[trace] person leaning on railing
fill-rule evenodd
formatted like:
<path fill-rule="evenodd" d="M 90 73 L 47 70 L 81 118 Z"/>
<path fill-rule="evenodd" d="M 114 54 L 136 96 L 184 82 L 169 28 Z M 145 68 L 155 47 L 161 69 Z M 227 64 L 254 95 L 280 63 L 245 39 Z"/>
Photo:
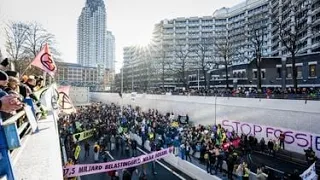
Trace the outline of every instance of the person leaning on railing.
<path fill-rule="evenodd" d="M 36 86 L 36 81 L 34 77 L 32 76 L 30 76 L 28 80 L 24 83 L 22 83 L 26 81 L 25 80 L 24 78 L 23 81 L 20 85 L 20 87 L 19 85 L 21 95 L 25 98 L 29 97 L 35 101 L 37 106 L 40 110 L 43 116 L 45 114 L 44 111 L 44 110 L 41 106 L 41 104 L 38 98 L 33 94 L 35 86 Z"/>
<path fill-rule="evenodd" d="M 0 70 L 0 108 L 1 114 L 0 112 L 1 118 L 1 122 L 5 120 L 5 116 L 6 116 L 10 113 L 22 108 L 23 104 L 18 94 L 8 94 L 5 90 L 5 89 L 7 86 L 8 81 L 9 77 L 8 76 L 5 72 Z"/>

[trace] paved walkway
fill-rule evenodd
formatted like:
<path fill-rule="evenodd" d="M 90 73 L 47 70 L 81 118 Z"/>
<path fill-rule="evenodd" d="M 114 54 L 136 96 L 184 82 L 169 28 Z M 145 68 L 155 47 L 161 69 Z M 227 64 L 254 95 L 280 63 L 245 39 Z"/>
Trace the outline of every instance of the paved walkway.
<path fill-rule="evenodd" d="M 61 155 L 59 139 L 59 136 L 55 126 L 53 115 L 49 114 L 46 119 L 38 122 L 39 132 L 32 134 L 27 135 L 23 142 L 21 147 L 14 152 L 12 158 L 14 172 L 17 180 L 54 180 L 63 179 L 62 168 Z"/>

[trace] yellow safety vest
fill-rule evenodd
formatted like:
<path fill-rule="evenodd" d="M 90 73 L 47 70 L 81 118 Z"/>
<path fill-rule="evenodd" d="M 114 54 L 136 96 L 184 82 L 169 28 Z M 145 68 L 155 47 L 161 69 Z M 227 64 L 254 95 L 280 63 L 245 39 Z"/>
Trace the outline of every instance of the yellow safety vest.
<path fill-rule="evenodd" d="M 80 154 L 81 148 L 78 144 L 75 150 L 74 156 L 76 160 L 78 159 Z"/>

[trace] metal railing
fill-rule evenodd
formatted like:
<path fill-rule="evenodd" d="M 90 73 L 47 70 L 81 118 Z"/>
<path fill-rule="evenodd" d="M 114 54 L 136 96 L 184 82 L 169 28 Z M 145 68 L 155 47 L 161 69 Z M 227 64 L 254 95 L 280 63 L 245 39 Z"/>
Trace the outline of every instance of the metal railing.
<path fill-rule="evenodd" d="M 18 130 L 18 134 L 20 138 L 21 139 L 22 139 L 30 132 L 31 128 L 30 124 L 26 116 L 26 114 L 24 110 L 22 110 L 8 119 L 4 121 L 5 122 L 1 125 L 5 126 L 11 124 L 16 123 Z"/>

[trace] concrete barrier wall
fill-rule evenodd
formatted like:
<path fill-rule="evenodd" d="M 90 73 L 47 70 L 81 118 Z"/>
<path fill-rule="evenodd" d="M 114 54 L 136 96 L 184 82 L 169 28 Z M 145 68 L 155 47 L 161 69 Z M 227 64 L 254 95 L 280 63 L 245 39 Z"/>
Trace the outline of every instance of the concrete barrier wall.
<path fill-rule="evenodd" d="M 196 180 L 220 180 L 220 178 L 216 176 L 211 175 L 204 170 L 189 162 L 181 159 L 181 158 L 174 156 L 176 155 L 171 154 L 162 159 L 179 170 L 183 172 L 190 177 Z M 135 139 L 139 145 L 142 145 L 142 140 L 138 135 L 131 133 L 130 136 L 130 138 Z M 150 144 L 149 146 L 149 141 L 146 141 L 144 145 L 145 148 L 149 151 L 151 151 Z"/>
<path fill-rule="evenodd" d="M 112 102 L 118 104 L 140 106 L 144 110 L 155 108 L 164 113 L 167 112 L 173 112 L 176 114 L 188 114 L 191 120 L 196 123 L 205 124 L 215 124 L 215 116 L 218 123 L 219 123 L 223 120 L 233 120 L 269 126 L 286 128 L 303 132 L 308 132 L 318 134 L 320 127 L 319 119 L 320 111 L 320 101 L 288 100 L 266 99 L 241 98 L 213 97 L 180 96 L 162 95 L 154 95 L 138 94 L 133 101 L 130 94 L 124 94 L 122 99 L 116 93 L 90 93 L 92 100 L 106 102 Z"/>
<path fill-rule="evenodd" d="M 71 99 L 75 106 L 79 105 L 88 104 L 90 100 L 89 97 L 89 88 L 87 87 L 76 87 L 72 86 L 70 90 L 69 95 Z"/>

